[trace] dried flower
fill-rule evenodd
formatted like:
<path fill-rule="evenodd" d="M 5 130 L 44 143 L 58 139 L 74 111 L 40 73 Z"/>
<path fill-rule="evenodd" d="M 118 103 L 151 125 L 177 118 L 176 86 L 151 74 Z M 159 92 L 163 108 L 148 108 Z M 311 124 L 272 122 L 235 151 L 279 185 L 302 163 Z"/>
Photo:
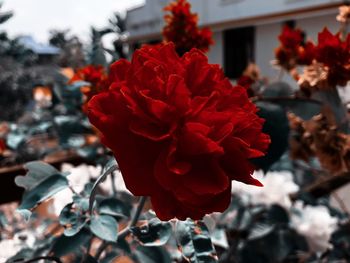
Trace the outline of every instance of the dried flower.
<path fill-rule="evenodd" d="M 338 21 L 342 23 L 348 23 L 350 18 L 350 6 L 348 5 L 344 5 L 339 7 L 339 13 L 336 18 L 337 20 Z"/>
<path fill-rule="evenodd" d="M 298 84 L 302 90 L 324 90 L 329 88 L 328 81 L 328 68 L 323 66 L 323 65 L 315 61 L 313 61 L 311 65 L 307 66 L 305 66 L 303 70 L 303 74 L 299 76 Z"/>
<path fill-rule="evenodd" d="M 245 70 L 242 75 L 237 81 L 237 85 L 239 85 L 245 88 L 247 91 L 249 97 L 253 97 L 255 94 L 253 87 L 254 84 L 261 78 L 260 74 L 260 70 L 258 66 L 256 64 L 252 63 L 250 63 Z"/>
<path fill-rule="evenodd" d="M 291 139 L 291 157 L 295 159 L 301 159 L 308 162 L 310 158 L 314 156 L 318 158 L 323 168 L 334 174 L 346 172 L 350 170 L 350 135 L 344 134 L 338 131 L 335 125 L 333 125 L 331 120 L 322 115 L 318 115 L 307 121 L 303 121 L 294 115 L 289 113 L 289 117 L 294 134 Z"/>

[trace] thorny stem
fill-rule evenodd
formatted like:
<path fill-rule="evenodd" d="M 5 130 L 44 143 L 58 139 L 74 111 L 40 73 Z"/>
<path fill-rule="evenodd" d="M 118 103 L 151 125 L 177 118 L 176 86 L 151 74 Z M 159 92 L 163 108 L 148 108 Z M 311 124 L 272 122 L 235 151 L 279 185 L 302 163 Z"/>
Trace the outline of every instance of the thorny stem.
<path fill-rule="evenodd" d="M 131 227 L 134 227 L 137 223 L 141 214 L 145 204 L 147 200 L 147 197 L 141 197 L 136 209 L 135 214 L 134 214 L 128 227 L 127 227 L 118 233 L 118 239 L 124 239 L 130 232 Z M 111 242 L 104 241 L 101 245 L 96 253 L 95 258 L 98 260 L 100 256 L 101 256 L 103 252 L 108 246 L 112 244 Z"/>

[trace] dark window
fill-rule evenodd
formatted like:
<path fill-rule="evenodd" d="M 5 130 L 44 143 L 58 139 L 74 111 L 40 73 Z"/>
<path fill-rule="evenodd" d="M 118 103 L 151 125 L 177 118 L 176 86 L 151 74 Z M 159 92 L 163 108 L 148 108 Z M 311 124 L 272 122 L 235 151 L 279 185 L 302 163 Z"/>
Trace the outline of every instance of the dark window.
<path fill-rule="evenodd" d="M 254 49 L 255 27 L 245 27 L 243 28 L 232 29 L 224 31 L 224 64 L 225 72 L 226 76 L 232 79 L 236 79 L 240 77 L 246 68 L 249 63 L 254 61 Z"/>

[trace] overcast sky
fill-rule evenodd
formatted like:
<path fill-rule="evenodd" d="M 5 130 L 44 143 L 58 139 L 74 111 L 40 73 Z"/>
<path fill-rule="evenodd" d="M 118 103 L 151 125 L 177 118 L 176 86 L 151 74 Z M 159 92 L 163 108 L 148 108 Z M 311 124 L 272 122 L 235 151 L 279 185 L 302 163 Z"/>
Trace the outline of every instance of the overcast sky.
<path fill-rule="evenodd" d="M 49 29 L 66 29 L 70 28 L 72 33 L 76 34 L 84 40 L 88 40 L 90 25 L 93 25 L 99 28 L 107 25 L 109 19 L 115 11 L 122 11 L 132 7 L 142 4 L 145 0 L 0 0 L 3 4 L 2 11 L 7 11 L 11 10 L 15 12 L 14 17 L 4 24 L 0 29 L 4 29 L 12 36 L 20 34 L 29 34 L 33 36 L 40 42 L 47 42 L 48 36 Z"/>

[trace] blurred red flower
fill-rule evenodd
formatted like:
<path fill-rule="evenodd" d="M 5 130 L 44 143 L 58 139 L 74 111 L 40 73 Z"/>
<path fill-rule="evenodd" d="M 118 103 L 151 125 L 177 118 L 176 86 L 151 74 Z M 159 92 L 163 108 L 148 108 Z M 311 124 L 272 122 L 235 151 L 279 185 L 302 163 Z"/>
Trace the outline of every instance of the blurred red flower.
<path fill-rule="evenodd" d="M 212 33 L 209 28 L 204 28 L 200 30 L 197 25 L 198 21 L 198 15 L 194 14 L 190 11 L 191 7 L 190 3 L 185 0 L 175 0 L 163 9 L 171 13 L 164 16 L 166 24 L 163 30 L 163 35 L 166 42 L 173 42 L 179 55 L 183 55 L 184 53 L 189 51 L 193 48 L 197 48 L 206 53 L 209 49 L 209 46 L 213 44 Z"/>
<path fill-rule="evenodd" d="M 345 86 L 350 79 L 350 34 L 345 41 L 342 41 L 340 33 L 333 35 L 327 28 L 323 28 L 325 29 L 318 35 L 318 44 L 316 48 L 316 57 L 317 61 L 323 63 L 327 67 L 328 71 L 328 81 L 330 86 L 337 86 L 335 85 Z"/>
<path fill-rule="evenodd" d="M 344 43 L 340 38 L 340 34 L 333 35 L 327 28 L 323 28 L 325 29 L 318 35 L 317 58 L 318 61 L 323 63 L 328 66 L 332 66 L 334 64 L 341 63 L 343 64 L 349 61 L 349 57 L 350 53 L 348 49 L 348 43 L 345 41 Z"/>
<path fill-rule="evenodd" d="M 313 60 L 315 59 L 316 54 L 316 50 L 315 46 L 312 42 L 308 41 L 304 44 L 305 45 L 299 47 L 298 51 L 298 55 L 297 62 L 299 65 L 311 65 Z"/>
<path fill-rule="evenodd" d="M 87 102 L 95 95 L 103 91 L 108 90 L 110 83 L 107 72 L 106 71 L 102 65 L 88 65 L 88 66 L 78 69 L 75 74 L 68 83 L 73 83 L 76 81 L 84 81 L 88 82 L 92 85 L 91 86 L 87 86 L 82 88 L 82 92 L 86 97 L 86 102 Z"/>
<path fill-rule="evenodd" d="M 293 29 L 288 26 L 284 26 L 281 34 L 277 37 L 280 41 L 281 45 L 275 49 L 275 56 L 277 60 L 279 65 L 289 71 L 293 69 L 298 65 L 310 65 L 315 57 L 315 47 L 312 42 L 308 42 L 304 43 L 304 37 L 303 32 L 299 29 Z"/>
<path fill-rule="evenodd" d="M 246 89 L 248 97 L 253 97 L 254 95 L 254 91 L 252 90 L 252 86 L 255 82 L 255 80 L 248 76 L 242 75 L 237 81 L 237 85 L 244 87 Z"/>
<path fill-rule="evenodd" d="M 278 37 L 283 47 L 287 49 L 292 49 L 296 50 L 303 42 L 303 34 L 301 30 L 299 29 L 294 29 L 288 26 L 284 26 L 282 32 Z"/>
<path fill-rule="evenodd" d="M 153 46 L 145 46 L 134 53 L 131 63 L 125 60 L 120 60 L 111 65 L 111 78 L 113 82 L 109 90 L 93 97 L 89 104 L 89 119 L 102 133 L 102 142 L 114 152 L 128 189 L 136 196 L 150 196 L 153 207 L 158 217 L 164 221 L 175 217 L 182 220 L 188 218 L 201 219 L 205 214 L 224 211 L 229 205 L 231 197 L 231 179 L 261 187 L 261 183 L 251 176 L 255 169 L 248 159 L 263 156 L 269 144 L 269 136 L 261 132 L 264 120 L 256 115 L 257 109 L 247 96 L 245 89 L 239 86 L 233 87 L 218 65 L 209 64 L 206 56 L 197 49 L 193 49 L 182 57 L 178 56 L 172 43 Z"/>

